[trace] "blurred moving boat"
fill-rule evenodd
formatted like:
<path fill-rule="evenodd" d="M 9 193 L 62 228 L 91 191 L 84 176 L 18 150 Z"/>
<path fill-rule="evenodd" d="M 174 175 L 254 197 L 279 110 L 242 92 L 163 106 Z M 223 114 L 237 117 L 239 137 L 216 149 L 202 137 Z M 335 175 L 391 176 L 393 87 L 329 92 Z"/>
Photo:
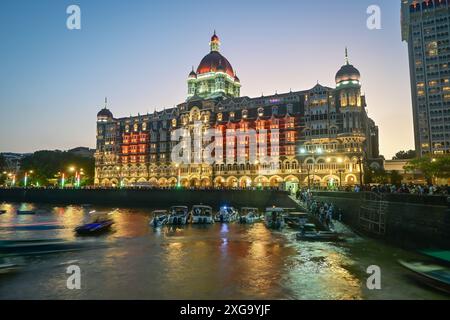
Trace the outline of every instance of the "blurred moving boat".
<path fill-rule="evenodd" d="M 17 210 L 17 214 L 20 215 L 34 215 L 36 212 L 32 210 Z"/>
<path fill-rule="evenodd" d="M 75 232 L 79 235 L 97 235 L 110 230 L 112 225 L 114 224 L 114 220 L 110 219 L 108 216 L 114 212 L 114 211 L 107 214 L 103 213 L 93 213 L 93 222 L 85 224 L 75 228 Z"/>
<path fill-rule="evenodd" d="M 416 279 L 425 284 L 434 288 L 445 292 L 450 294 L 450 269 L 449 267 L 436 264 L 419 261 L 408 262 L 401 260 L 397 260 L 402 266 L 410 271 L 414 275 Z"/>
<path fill-rule="evenodd" d="M 191 214 L 191 223 L 196 224 L 213 224 L 214 222 L 213 216 L 212 213 L 212 209 L 210 206 L 200 205 L 195 205 L 192 207 Z"/>
<path fill-rule="evenodd" d="M 0 275 L 2 275 L 12 273 L 18 270 L 20 266 L 16 264 L 10 263 L 8 263 L 0 262 Z"/>
<path fill-rule="evenodd" d="M 313 241 L 337 241 L 341 240 L 340 236 L 338 233 L 330 231 L 317 231 L 316 227 L 314 224 L 306 223 L 300 228 L 300 232 L 296 234 L 296 239 L 298 240 Z"/>
<path fill-rule="evenodd" d="M 166 210 L 156 210 L 151 214 L 153 214 L 153 218 L 150 222 L 150 225 L 156 228 L 162 227 L 163 225 L 167 224 L 168 220 L 168 211 Z"/>
<path fill-rule="evenodd" d="M 4 214 L 8 211 L 6 210 L 0 210 L 0 215 L 3 214 Z"/>
<path fill-rule="evenodd" d="M 220 208 L 219 211 L 215 217 L 215 221 L 218 222 L 226 223 L 235 221 L 236 220 L 237 220 L 239 215 L 237 210 L 232 207 L 224 206 Z"/>
<path fill-rule="evenodd" d="M 26 240 L 0 240 L 0 254 L 9 255 L 27 255 L 42 254 L 53 253 L 63 251 L 71 251 L 83 249 L 87 244 L 84 240 L 83 242 L 73 241 L 66 241 L 62 239 L 30 239 Z"/>
<path fill-rule="evenodd" d="M 23 224 L 4 224 L 0 225 L 0 230 L 5 230 L 24 231 L 34 231 L 47 230 L 62 229 L 65 227 L 63 226 L 53 222 L 41 222 L 43 223 Z"/>
<path fill-rule="evenodd" d="M 167 224 L 172 225 L 183 225 L 187 224 L 188 221 L 189 211 L 187 206 L 171 206 L 169 210 L 169 215 L 168 219 Z"/>
<path fill-rule="evenodd" d="M 265 217 L 265 223 L 268 228 L 273 229 L 281 229 L 285 227 L 285 222 L 284 217 L 285 213 L 283 208 L 272 207 L 270 208 L 266 208 Z"/>
<path fill-rule="evenodd" d="M 251 224 L 253 223 L 261 220 L 261 216 L 259 212 L 258 208 L 247 207 L 243 207 L 240 212 L 239 223 L 244 224 Z"/>

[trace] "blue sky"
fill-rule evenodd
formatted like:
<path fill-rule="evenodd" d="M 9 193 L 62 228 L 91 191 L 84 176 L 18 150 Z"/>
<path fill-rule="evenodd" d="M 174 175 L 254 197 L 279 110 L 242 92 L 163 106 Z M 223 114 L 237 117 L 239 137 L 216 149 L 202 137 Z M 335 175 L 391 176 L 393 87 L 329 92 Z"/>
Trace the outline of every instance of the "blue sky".
<path fill-rule="evenodd" d="M 334 76 L 344 61 L 344 47 L 349 46 L 350 62 L 360 70 L 369 114 L 380 126 L 380 151 L 389 158 L 398 150 L 413 148 L 413 135 L 408 60 L 406 44 L 401 42 L 400 25 L 400 0 L 323 0 L 319 1 L 287 0 L 205 1 L 201 0 L 167 1 L 110 0 L 68 1 L 61 0 L 17 1 L 3 0 L 0 15 L 0 136 L 0 151 L 28 152 L 43 149 L 66 149 L 78 146 L 95 147 L 95 116 L 107 95 L 111 111 L 117 116 L 127 116 L 173 106 L 186 99 L 186 79 L 192 65 L 197 66 L 201 59 L 209 50 L 208 43 L 213 30 L 217 30 L 222 42 L 221 52 L 228 58 L 241 79 L 242 95 L 257 96 L 313 87 L 317 81 L 325 85 L 334 86 Z M 66 7 L 75 3 L 81 7 L 81 30 L 67 30 L 66 25 Z M 370 30 L 366 27 L 367 7 L 373 4 L 380 5 L 382 30 Z"/>

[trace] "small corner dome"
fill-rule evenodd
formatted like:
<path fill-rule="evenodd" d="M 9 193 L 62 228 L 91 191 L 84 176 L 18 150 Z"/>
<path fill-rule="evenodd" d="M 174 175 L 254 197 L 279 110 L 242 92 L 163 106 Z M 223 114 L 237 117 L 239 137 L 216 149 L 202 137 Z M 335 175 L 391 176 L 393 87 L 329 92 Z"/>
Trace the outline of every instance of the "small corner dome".
<path fill-rule="evenodd" d="M 189 74 L 188 78 L 197 78 L 197 74 L 193 69 Z"/>
<path fill-rule="evenodd" d="M 104 108 L 98 112 L 97 117 L 100 117 L 113 118 L 113 116 L 112 112 L 108 109 L 106 108 Z"/>

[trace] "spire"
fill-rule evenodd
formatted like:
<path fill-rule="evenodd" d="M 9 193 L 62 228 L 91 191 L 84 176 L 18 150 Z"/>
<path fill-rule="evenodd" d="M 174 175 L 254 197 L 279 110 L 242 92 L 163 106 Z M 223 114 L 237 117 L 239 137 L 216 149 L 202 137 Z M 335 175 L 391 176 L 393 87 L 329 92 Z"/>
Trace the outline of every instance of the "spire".
<path fill-rule="evenodd" d="M 348 50 L 346 46 L 345 51 L 345 64 L 348 65 L 349 65 Z"/>
<path fill-rule="evenodd" d="M 105 97 L 105 105 L 104 109 L 107 109 L 107 97 Z"/>

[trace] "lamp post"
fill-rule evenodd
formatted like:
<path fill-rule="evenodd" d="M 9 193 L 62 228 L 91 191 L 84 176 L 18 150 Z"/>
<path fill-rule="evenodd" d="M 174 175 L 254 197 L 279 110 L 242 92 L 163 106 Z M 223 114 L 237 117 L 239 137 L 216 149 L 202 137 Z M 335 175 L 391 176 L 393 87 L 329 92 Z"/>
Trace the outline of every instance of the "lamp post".
<path fill-rule="evenodd" d="M 363 161 L 363 157 L 358 157 L 358 159 L 357 163 L 359 166 L 360 183 L 360 187 L 362 191 L 363 183 L 363 174 L 362 167 Z"/>
<path fill-rule="evenodd" d="M 300 151 L 301 154 L 308 154 L 312 155 L 313 161 L 313 169 L 312 167 L 313 175 L 313 188 L 315 185 L 315 154 L 319 154 L 320 156 L 323 152 L 323 150 L 320 146 L 313 151 L 309 151 L 309 153 L 305 148 L 301 148 Z M 308 175 L 308 188 L 310 188 L 310 180 L 309 167 L 306 163 L 307 167 Z"/>

